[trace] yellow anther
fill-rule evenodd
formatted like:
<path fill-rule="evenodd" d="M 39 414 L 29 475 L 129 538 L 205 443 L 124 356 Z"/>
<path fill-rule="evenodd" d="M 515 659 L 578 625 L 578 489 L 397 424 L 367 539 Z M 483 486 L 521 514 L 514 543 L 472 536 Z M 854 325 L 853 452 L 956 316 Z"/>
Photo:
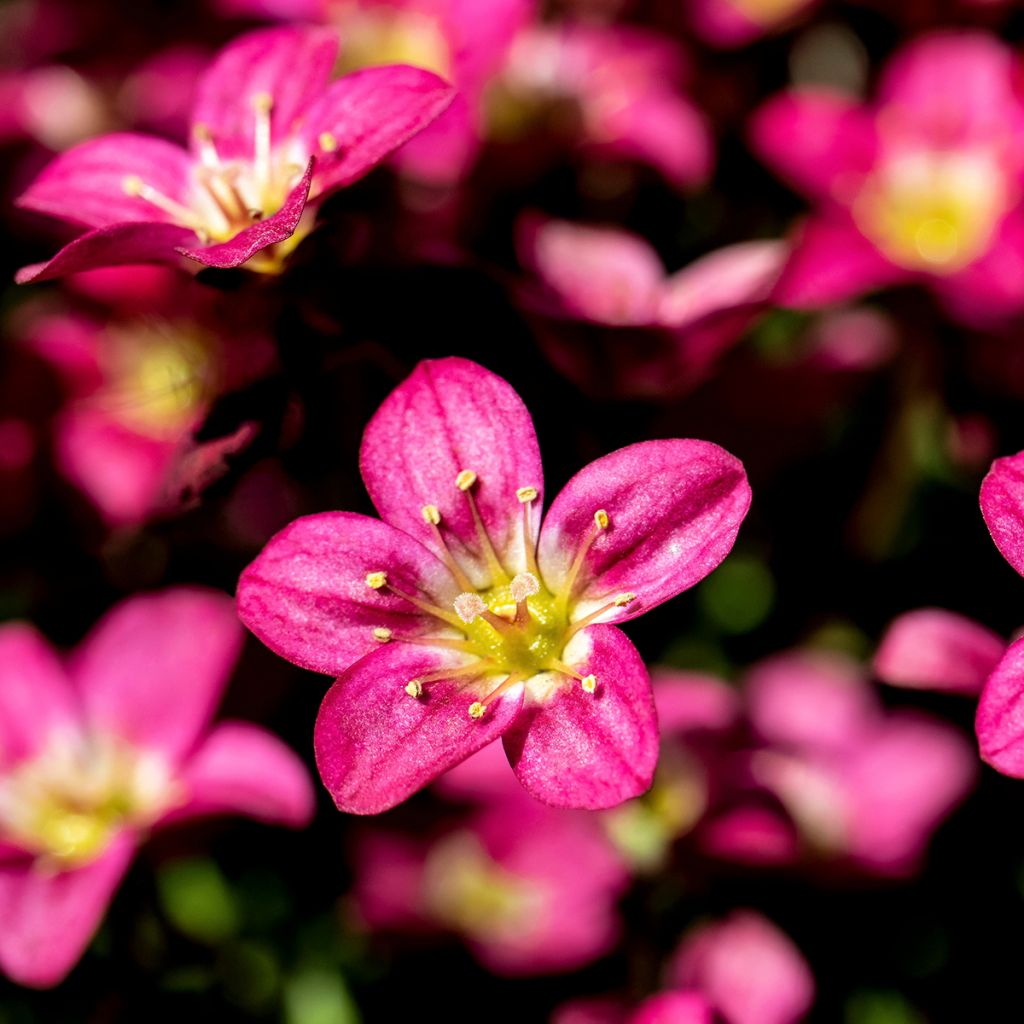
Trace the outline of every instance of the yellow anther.
<path fill-rule="evenodd" d="M 596 690 L 597 684 L 597 680 L 595 674 L 589 674 L 581 680 L 581 686 L 584 691 L 589 694 L 593 694 Z"/>
<path fill-rule="evenodd" d="M 388 642 L 392 637 L 392 630 L 385 627 L 375 627 L 373 630 L 373 635 L 375 639 L 381 642 Z"/>
<path fill-rule="evenodd" d="M 516 496 L 519 502 L 525 504 L 532 502 L 538 497 L 538 490 L 534 487 L 528 486 L 517 489 Z"/>
<path fill-rule="evenodd" d="M 365 578 L 366 584 L 373 589 L 378 590 L 384 587 L 387 583 L 387 575 L 384 571 L 369 572 Z"/>
<path fill-rule="evenodd" d="M 145 184 L 139 176 L 135 175 L 127 175 L 122 180 L 122 189 L 124 193 L 130 196 L 136 197 L 141 195 L 145 188 Z"/>
<path fill-rule="evenodd" d="M 404 688 L 406 693 L 413 698 L 419 698 L 423 692 L 423 686 L 419 680 L 413 679 L 408 682 Z"/>
<path fill-rule="evenodd" d="M 478 701 L 471 703 L 468 709 L 468 713 L 471 718 L 476 719 L 482 718 L 486 711 L 486 705 Z"/>
<path fill-rule="evenodd" d="M 440 512 L 436 506 L 428 504 L 422 507 L 421 514 L 425 522 L 436 526 L 440 524 L 441 520 Z"/>
<path fill-rule="evenodd" d="M 613 602 L 616 607 L 624 607 L 634 602 L 637 598 L 636 594 L 629 592 L 624 592 L 616 596 Z"/>
<path fill-rule="evenodd" d="M 204 142 L 208 142 L 212 140 L 212 134 L 208 126 L 202 123 L 197 123 L 192 126 L 192 135 L 197 141 Z"/>
<path fill-rule="evenodd" d="M 604 509 L 599 509 L 594 514 L 594 522 L 599 529 L 603 530 L 608 528 L 610 521 L 608 514 Z"/>
<path fill-rule="evenodd" d="M 264 114 L 270 112 L 274 104 L 273 98 L 270 93 L 264 91 L 254 94 L 251 98 L 250 102 L 253 110 Z"/>
<path fill-rule="evenodd" d="M 461 470 L 456 477 L 456 486 L 463 491 L 467 491 L 473 487 L 477 480 L 477 474 L 471 470 Z"/>
<path fill-rule="evenodd" d="M 324 132 L 319 135 L 318 140 L 319 146 L 322 151 L 328 153 L 334 153 L 338 148 L 338 142 L 335 136 L 329 132 Z"/>

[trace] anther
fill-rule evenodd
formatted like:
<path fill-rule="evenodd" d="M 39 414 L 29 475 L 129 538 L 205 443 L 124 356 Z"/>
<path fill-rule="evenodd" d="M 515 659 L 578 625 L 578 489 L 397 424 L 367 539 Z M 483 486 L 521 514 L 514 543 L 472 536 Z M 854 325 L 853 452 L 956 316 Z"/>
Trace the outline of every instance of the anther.
<path fill-rule="evenodd" d="M 258 113 L 265 114 L 269 113 L 273 106 L 273 98 L 270 93 L 264 91 L 256 93 L 252 96 L 250 102 L 253 110 Z"/>
<path fill-rule="evenodd" d="M 512 580 L 510 586 L 511 597 L 518 603 L 539 592 L 540 588 L 539 582 L 533 574 L 528 572 L 524 572 L 516 575 Z"/>
<path fill-rule="evenodd" d="M 517 489 L 516 496 L 519 502 L 525 504 L 532 502 L 538 497 L 538 490 L 534 487 L 528 486 Z"/>
<path fill-rule="evenodd" d="M 457 488 L 464 492 L 471 489 L 476 483 L 478 478 L 476 473 L 472 470 L 464 469 L 459 472 L 455 481 Z"/>
<path fill-rule="evenodd" d="M 637 594 L 629 592 L 619 593 L 614 599 L 613 604 L 617 607 L 625 607 L 632 603 L 637 599 Z"/>
<path fill-rule="evenodd" d="M 470 623 L 487 610 L 486 604 L 478 594 L 466 592 L 461 594 L 454 600 L 454 609 L 463 622 Z"/>
<path fill-rule="evenodd" d="M 468 712 L 469 716 L 474 719 L 478 719 L 482 718 L 486 711 L 486 705 L 478 701 L 476 701 L 469 705 Z"/>
<path fill-rule="evenodd" d="M 372 632 L 375 639 L 382 643 L 390 641 L 392 637 L 392 630 L 385 627 L 375 627 Z"/>
<path fill-rule="evenodd" d="M 604 509 L 598 509 L 594 514 L 594 521 L 597 527 L 602 530 L 609 528 L 610 520 L 608 514 Z"/>
<path fill-rule="evenodd" d="M 422 517 L 425 522 L 432 525 L 439 525 L 441 521 L 441 516 L 437 507 L 429 504 L 422 507 L 421 512 Z"/>
<path fill-rule="evenodd" d="M 416 698 L 420 698 L 423 692 L 423 687 L 420 681 L 416 679 L 413 679 L 408 682 L 404 688 L 405 692 L 411 697 Z"/>
<path fill-rule="evenodd" d="M 141 196 L 145 186 L 141 178 L 136 175 L 128 175 L 123 178 L 122 183 L 122 188 L 125 193 L 130 196 L 135 197 Z"/>
<path fill-rule="evenodd" d="M 366 584 L 371 588 L 377 590 L 382 589 L 387 583 L 387 574 L 382 571 L 375 571 L 367 574 L 365 578 Z"/>
<path fill-rule="evenodd" d="M 596 690 L 597 684 L 597 680 L 595 674 L 589 674 L 581 680 L 581 686 L 584 691 L 589 694 L 593 694 Z"/>
<path fill-rule="evenodd" d="M 338 148 L 338 142 L 335 136 L 329 132 L 324 132 L 319 135 L 318 140 L 319 146 L 322 151 L 328 153 L 334 153 Z"/>

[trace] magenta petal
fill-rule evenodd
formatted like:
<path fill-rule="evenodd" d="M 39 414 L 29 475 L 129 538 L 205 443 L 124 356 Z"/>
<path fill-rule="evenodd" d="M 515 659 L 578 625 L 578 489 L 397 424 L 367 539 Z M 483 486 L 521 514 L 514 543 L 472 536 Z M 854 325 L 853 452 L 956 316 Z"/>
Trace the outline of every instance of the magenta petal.
<path fill-rule="evenodd" d="M 381 646 L 373 628 L 389 628 L 398 638 L 438 633 L 446 627 L 440 620 L 424 613 L 385 589 L 375 590 L 366 585 L 367 574 L 385 570 L 392 586 L 406 593 L 422 593 L 439 605 L 449 609 L 460 591 L 447 569 L 421 544 L 388 524 L 355 513 L 336 512 L 302 517 L 279 532 L 242 574 L 237 593 L 239 617 L 273 651 L 304 668 L 337 676 L 364 655 Z"/>
<path fill-rule="evenodd" d="M 593 530 L 595 512 L 606 511 L 609 523 L 590 548 L 573 590 L 576 596 L 575 619 L 583 616 L 621 592 L 633 592 L 638 598 L 627 606 L 611 610 L 607 622 L 629 619 L 695 585 L 728 555 L 750 503 L 750 490 L 742 464 L 722 448 L 705 441 L 676 439 L 637 443 L 595 460 L 574 476 L 555 499 L 543 524 L 538 553 L 539 567 L 549 588 L 556 593 L 564 583 L 579 546 Z"/>
<path fill-rule="evenodd" d="M 351 73 L 333 82 L 307 111 L 302 128 L 308 152 L 318 154 L 318 172 L 315 193 L 321 194 L 348 184 L 363 176 L 405 142 L 436 119 L 452 102 L 456 91 L 441 78 L 427 70 L 401 65 L 368 68 Z M 324 149 L 321 141 L 324 134 L 331 136 L 329 149 Z"/>
<path fill-rule="evenodd" d="M 58 984 L 76 964 L 92 937 L 134 854 L 134 842 L 132 836 L 121 834 L 96 861 L 75 869 L 56 873 L 32 861 L 0 865 L 0 969 L 19 984 L 42 988 Z"/>
<path fill-rule="evenodd" d="M 421 510 L 431 504 L 440 511 L 442 532 L 456 553 L 468 553 L 468 560 L 475 561 L 482 585 L 489 582 L 467 496 L 456 487 L 456 478 L 463 469 L 475 472 L 478 478 L 472 492 L 494 547 L 510 572 L 526 569 L 522 537 L 522 506 L 516 496 L 517 488 L 533 487 L 538 495 L 532 504 L 532 524 L 535 532 L 543 500 L 543 471 L 532 418 L 517 394 L 506 381 L 471 361 L 455 357 L 421 362 L 384 402 L 365 429 L 360 456 L 361 472 L 371 497 L 382 518 L 442 554 Z"/>
<path fill-rule="evenodd" d="M 145 749 L 158 751 L 173 763 L 180 761 L 192 748 L 215 709 L 239 653 L 242 633 L 229 595 L 199 588 L 178 588 L 124 600 L 99 621 L 75 653 L 70 667 L 92 725 Z"/>
<path fill-rule="evenodd" d="M 980 497 L 981 510 L 986 524 L 998 549 L 1016 571 L 1024 576 L 1024 451 L 994 461 L 981 486 Z"/>
<path fill-rule="evenodd" d="M 598 809 L 609 808 L 646 791 L 651 783 L 658 756 L 658 725 L 649 676 L 641 657 L 625 634 L 613 626 L 597 625 L 585 629 L 571 641 L 564 658 L 581 676 L 596 675 L 597 687 L 594 693 L 587 693 L 578 681 L 562 678 L 564 684 L 542 698 L 529 697 L 522 714 L 504 737 L 505 750 L 520 782 L 535 797 L 553 806 Z"/>
<path fill-rule="evenodd" d="M 1006 644 L 999 635 L 968 618 L 946 610 L 929 608 L 908 612 L 894 620 L 886 631 L 874 659 L 874 670 L 879 677 L 889 684 L 916 689 L 928 689 L 976 696 L 1004 653 Z"/>
<path fill-rule="evenodd" d="M 464 663 L 454 652 L 419 646 L 392 644 L 358 661 L 331 687 L 321 707 L 313 736 L 319 773 L 340 810 L 358 814 L 375 814 L 397 805 L 451 767 L 505 733 L 523 705 L 523 686 L 515 686 L 493 701 L 479 720 L 468 714 L 470 704 L 485 697 L 488 685 L 474 686 L 459 678 L 424 682 L 420 696 L 410 696 L 405 686 L 416 678 Z"/>
<path fill-rule="evenodd" d="M 189 793 L 188 803 L 172 815 L 175 819 L 213 814 L 231 813 L 295 827 L 304 827 L 313 817 L 315 802 L 309 774 L 296 754 L 276 737 L 264 729 L 244 722 L 225 722 L 217 726 L 188 760 L 179 778 Z"/>
<path fill-rule="evenodd" d="M 255 97 L 268 94 L 271 98 L 271 140 L 278 146 L 288 138 L 328 83 L 338 48 L 337 36 L 332 30 L 315 27 L 282 27 L 258 30 L 243 35 L 223 49 L 198 83 L 191 123 L 204 126 L 212 135 L 220 155 L 225 158 L 251 157 L 254 151 Z"/>
<path fill-rule="evenodd" d="M 240 266 L 261 250 L 290 238 L 294 233 L 305 209 L 313 174 L 315 159 L 311 158 L 302 178 L 289 193 L 282 207 L 272 215 L 247 227 L 226 242 L 204 247 L 182 247 L 178 249 L 180 253 L 204 265 L 225 269 Z"/>
<path fill-rule="evenodd" d="M 702 993 L 694 991 L 672 991 L 659 993 L 648 998 L 636 1009 L 629 1019 L 628 1024 L 713 1024 L 714 1019 L 711 1005 Z"/>
<path fill-rule="evenodd" d="M 981 694 L 975 724 L 981 756 L 985 761 L 1004 774 L 1016 777 L 1024 777 L 1024 637 L 1011 644 L 989 678 Z"/>
<path fill-rule="evenodd" d="M 10 622 L 0 627 L 0 767 L 33 755 L 42 747 L 55 730 L 75 730 L 79 710 L 62 665 L 53 649 L 30 625 Z"/>
<path fill-rule="evenodd" d="M 125 179 L 135 177 L 171 200 L 187 205 L 187 194 L 191 180 L 192 158 L 180 146 L 158 138 L 130 133 L 118 133 L 84 142 L 57 156 L 39 175 L 17 201 L 19 206 L 89 228 L 100 228 L 127 222 L 166 222 L 168 215 L 148 201 L 128 193 L 124 188 Z"/>
<path fill-rule="evenodd" d="M 49 261 L 24 267 L 17 272 L 16 281 L 20 284 L 48 280 L 96 268 L 155 262 L 180 263 L 179 253 L 182 247 L 195 242 L 196 236 L 192 230 L 167 223 L 147 222 L 117 224 L 94 230 L 75 239 L 66 245 Z"/>

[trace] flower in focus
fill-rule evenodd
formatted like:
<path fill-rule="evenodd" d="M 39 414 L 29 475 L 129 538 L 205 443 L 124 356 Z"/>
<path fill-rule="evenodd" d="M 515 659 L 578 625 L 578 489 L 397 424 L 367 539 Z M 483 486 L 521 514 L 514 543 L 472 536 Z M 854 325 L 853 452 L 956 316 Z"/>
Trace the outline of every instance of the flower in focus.
<path fill-rule="evenodd" d="M 105 616 L 65 663 L 31 626 L 13 622 L 0 627 L 0 911 L 0 968 L 15 981 L 40 988 L 58 983 L 81 956 L 144 835 L 167 822 L 220 813 L 236 813 L 273 823 L 302 826 L 312 817 L 313 797 L 307 774 L 297 757 L 266 730 L 241 722 L 209 723 L 243 640 L 228 596 L 210 591 L 183 588 L 125 600 Z"/>
<path fill-rule="evenodd" d="M 944 32 L 917 38 L 889 61 L 873 104 L 862 104 L 846 94 L 811 87 L 795 89 L 769 101 L 754 116 L 751 135 L 756 150 L 773 169 L 813 200 L 818 208 L 800 233 L 794 257 L 780 286 L 780 301 L 802 307 L 844 300 L 877 288 L 913 281 L 926 281 L 955 315 L 971 323 L 998 321 L 1024 308 L 1024 216 L 1019 203 L 1024 164 L 1024 107 L 1015 84 L 1015 54 L 997 38 L 979 33 Z"/>
<path fill-rule="evenodd" d="M 648 788 L 657 758 L 658 732 L 648 673 L 634 646 L 616 626 L 694 585 L 721 562 L 731 548 L 751 494 L 740 462 L 713 443 L 690 440 L 649 441 L 624 448 L 587 465 L 558 494 L 541 526 L 543 471 L 531 417 L 509 384 L 472 362 L 453 358 L 422 363 L 386 400 L 366 429 L 359 458 L 364 482 L 383 521 L 341 511 L 304 517 L 277 534 L 243 574 L 238 587 L 239 612 L 246 625 L 273 650 L 305 668 L 340 676 L 322 705 L 314 736 L 319 770 L 339 809 L 373 814 L 400 802 L 455 764 L 500 736 L 519 781 L 534 796 L 556 806 L 608 808 Z"/>
<path fill-rule="evenodd" d="M 24 208 L 63 219 L 87 230 L 46 263 L 22 269 L 18 281 L 41 280 L 104 265 L 177 261 L 182 254 L 208 267 L 238 267 L 274 273 L 312 226 L 312 204 L 363 176 L 450 104 L 454 90 L 432 73 L 400 65 L 368 69 L 328 82 L 339 45 L 333 31 L 290 27 L 253 31 L 226 46 L 199 80 L 192 115 L 192 141 L 190 151 L 159 138 L 130 133 L 107 135 L 81 144 L 57 156 L 18 200 Z"/>

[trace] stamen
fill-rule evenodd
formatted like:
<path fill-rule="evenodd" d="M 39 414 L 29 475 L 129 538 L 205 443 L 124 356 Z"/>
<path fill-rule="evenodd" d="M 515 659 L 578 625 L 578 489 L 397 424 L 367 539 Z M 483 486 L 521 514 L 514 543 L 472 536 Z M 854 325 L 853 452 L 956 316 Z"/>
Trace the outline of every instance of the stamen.
<path fill-rule="evenodd" d="M 537 489 L 531 486 L 526 486 L 517 489 L 516 496 L 520 503 L 527 504 L 531 503 L 538 497 L 538 493 Z"/>
<path fill-rule="evenodd" d="M 584 678 L 581 674 L 563 662 L 556 658 L 551 658 L 546 665 L 546 669 L 550 671 L 554 671 L 568 676 L 582 682 Z"/>
<path fill-rule="evenodd" d="M 435 540 L 443 552 L 442 559 L 463 590 L 473 590 L 473 584 L 465 574 L 452 554 L 439 528 L 441 521 L 441 513 L 435 505 L 427 504 L 421 510 L 421 515 L 430 528 Z"/>
<path fill-rule="evenodd" d="M 607 529 L 610 523 L 609 517 L 607 513 L 604 509 L 599 509 L 594 514 L 594 521 L 598 528 L 602 530 Z"/>
<path fill-rule="evenodd" d="M 410 696 L 414 698 L 420 698 L 423 692 L 423 687 L 421 681 L 414 679 L 408 682 L 404 688 L 405 692 Z"/>
<path fill-rule="evenodd" d="M 193 136 L 198 144 L 201 162 L 206 166 L 212 168 L 220 168 L 221 160 L 209 128 L 203 124 L 195 124 L 193 128 Z"/>
<path fill-rule="evenodd" d="M 456 478 L 456 487 L 465 493 L 469 505 L 480 544 L 492 576 L 492 586 L 497 586 L 508 581 L 508 575 L 501 563 L 491 541 L 479 512 L 472 490 L 478 479 L 477 474 L 472 470 L 463 469 L 459 472 Z"/>
<path fill-rule="evenodd" d="M 599 509 L 594 513 L 593 520 L 594 524 L 588 532 L 577 552 L 566 579 L 558 596 L 558 607 L 563 613 L 566 609 L 578 576 L 586 556 L 598 536 L 610 526 L 610 518 L 604 509 Z"/>
<path fill-rule="evenodd" d="M 373 635 L 375 639 L 382 643 L 390 641 L 392 637 L 392 630 L 385 627 L 375 627 L 373 630 Z"/>
<path fill-rule="evenodd" d="M 625 592 L 618 595 L 611 601 L 571 625 L 566 635 L 566 641 L 582 629 L 594 622 L 602 616 L 613 609 L 625 607 L 637 600 L 637 595 L 629 592 Z"/>
<path fill-rule="evenodd" d="M 461 490 L 465 492 L 472 488 L 478 479 L 477 474 L 471 470 L 461 470 L 456 477 L 456 486 Z"/>
<path fill-rule="evenodd" d="M 596 691 L 597 683 L 597 679 L 595 675 L 589 674 L 581 680 L 582 689 L 588 694 L 592 694 Z"/>
<path fill-rule="evenodd" d="M 319 135 L 318 140 L 319 146 L 322 151 L 326 153 L 334 153 L 338 148 L 338 142 L 335 136 L 329 132 L 324 132 Z"/>
<path fill-rule="evenodd" d="M 384 587 L 387 583 L 387 574 L 382 571 L 375 571 L 367 574 L 365 578 L 366 584 L 373 589 L 378 590 Z"/>
<path fill-rule="evenodd" d="M 422 508 L 421 513 L 424 520 L 428 524 L 436 526 L 440 524 L 441 520 L 440 513 L 436 506 L 427 504 Z"/>
<path fill-rule="evenodd" d="M 532 573 L 524 572 L 516 575 L 511 582 L 510 587 L 510 591 L 513 598 L 517 603 L 525 601 L 527 597 L 532 596 L 538 593 L 540 589 L 540 585 L 537 579 Z"/>
<path fill-rule="evenodd" d="M 461 625 L 456 617 L 445 610 L 423 599 L 400 590 L 389 583 L 387 573 L 382 571 L 375 571 L 367 574 L 365 580 L 366 585 L 375 590 L 379 590 L 386 587 L 390 592 L 412 604 L 419 609 L 444 621 L 460 629 Z"/>
<path fill-rule="evenodd" d="M 273 105 L 273 98 L 268 92 L 261 92 L 254 95 L 250 100 L 255 116 L 254 141 L 254 165 L 257 180 L 266 188 L 270 185 L 271 177 L 271 122 L 270 115 Z"/>
<path fill-rule="evenodd" d="M 148 185 L 138 175 L 127 175 L 122 180 L 122 188 L 126 195 L 140 198 L 166 213 L 177 223 L 199 233 L 203 233 L 203 226 L 196 216 L 191 210 Z"/>
<path fill-rule="evenodd" d="M 538 497 L 538 490 L 531 486 L 523 486 L 516 491 L 516 496 L 523 509 L 522 524 L 524 552 L 526 557 L 527 569 L 535 575 L 539 575 L 539 570 L 537 566 L 535 544 L 532 534 L 531 509 L 532 504 Z"/>
<path fill-rule="evenodd" d="M 456 612 L 464 623 L 470 623 L 487 610 L 485 602 L 476 593 L 466 592 L 459 595 L 454 602 Z"/>
<path fill-rule="evenodd" d="M 503 693 L 523 680 L 524 676 L 520 673 L 511 673 L 481 701 L 477 701 L 470 705 L 468 712 L 471 718 L 481 719 L 492 702 Z"/>
<path fill-rule="evenodd" d="M 483 716 L 486 711 L 486 705 L 478 701 L 471 703 L 468 709 L 468 713 L 470 717 L 477 720 L 483 717 Z"/>

